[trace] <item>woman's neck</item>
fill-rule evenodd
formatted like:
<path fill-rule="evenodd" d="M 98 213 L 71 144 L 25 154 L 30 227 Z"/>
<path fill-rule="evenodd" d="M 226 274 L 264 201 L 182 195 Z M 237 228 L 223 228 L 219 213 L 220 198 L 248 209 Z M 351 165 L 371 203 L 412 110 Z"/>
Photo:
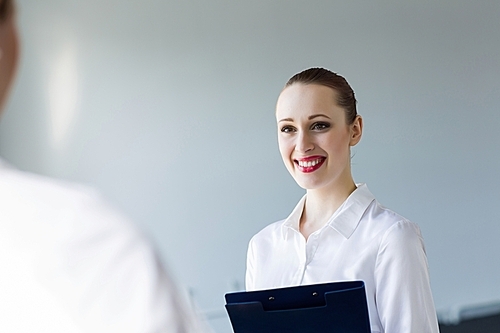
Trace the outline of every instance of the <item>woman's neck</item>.
<path fill-rule="evenodd" d="M 332 189 L 322 189 L 308 190 L 304 207 L 300 220 L 300 231 L 307 240 L 310 234 L 322 228 L 336 211 L 356 188 L 355 182 L 351 179 L 343 184 L 339 184 Z"/>

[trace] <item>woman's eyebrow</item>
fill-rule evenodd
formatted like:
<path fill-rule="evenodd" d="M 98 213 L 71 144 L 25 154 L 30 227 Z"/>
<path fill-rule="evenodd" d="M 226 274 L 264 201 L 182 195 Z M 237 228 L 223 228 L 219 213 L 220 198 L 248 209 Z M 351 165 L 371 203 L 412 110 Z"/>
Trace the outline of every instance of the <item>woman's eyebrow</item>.
<path fill-rule="evenodd" d="M 331 118 L 324 114 L 314 114 L 316 115 L 312 115 L 308 117 L 309 120 L 319 117 L 324 117 L 330 119 L 331 119 Z"/>
<path fill-rule="evenodd" d="M 311 120 L 320 117 L 324 117 L 328 119 L 332 119 L 330 117 L 324 114 L 315 114 L 308 117 L 308 120 Z M 293 122 L 293 118 L 284 118 L 280 120 L 279 119 L 278 123 L 285 121 Z"/>

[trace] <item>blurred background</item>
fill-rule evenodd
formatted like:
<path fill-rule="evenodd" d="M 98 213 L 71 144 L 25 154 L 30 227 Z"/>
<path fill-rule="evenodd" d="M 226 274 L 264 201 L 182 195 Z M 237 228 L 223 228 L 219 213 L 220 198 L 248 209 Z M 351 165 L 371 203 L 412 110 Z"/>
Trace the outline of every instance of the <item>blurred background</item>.
<path fill-rule="evenodd" d="M 97 186 L 112 203 L 131 217 L 152 239 L 182 287 L 190 294 L 218 333 L 232 332 L 224 308 L 224 293 L 244 289 L 246 246 L 252 235 L 268 224 L 286 217 L 303 193 L 284 168 L 277 149 L 274 108 L 280 90 L 290 76 L 310 66 L 326 67 L 346 77 L 357 94 L 359 112 L 365 119 L 365 131 L 361 143 L 353 149 L 353 171 L 356 182 L 366 182 L 381 203 L 419 224 L 425 238 L 435 302 L 441 322 L 453 322 L 463 308 L 500 304 L 500 213 L 498 209 L 500 120 L 500 3 L 496 0 L 326 1 L 273 1 L 47 0 L 18 0 L 18 18 L 22 41 L 22 55 L 16 85 L 0 125 L 0 155 L 21 169 Z"/>

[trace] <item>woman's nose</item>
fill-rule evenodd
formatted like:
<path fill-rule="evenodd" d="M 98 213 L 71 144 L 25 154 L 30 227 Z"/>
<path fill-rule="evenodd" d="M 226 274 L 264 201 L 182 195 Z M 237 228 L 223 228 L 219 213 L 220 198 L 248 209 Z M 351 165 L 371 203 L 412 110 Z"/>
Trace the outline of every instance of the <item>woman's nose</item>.
<path fill-rule="evenodd" d="M 313 150 L 314 148 L 314 144 L 311 137 L 307 134 L 307 133 L 303 132 L 298 134 L 296 138 L 295 151 L 301 153 L 305 153 Z"/>

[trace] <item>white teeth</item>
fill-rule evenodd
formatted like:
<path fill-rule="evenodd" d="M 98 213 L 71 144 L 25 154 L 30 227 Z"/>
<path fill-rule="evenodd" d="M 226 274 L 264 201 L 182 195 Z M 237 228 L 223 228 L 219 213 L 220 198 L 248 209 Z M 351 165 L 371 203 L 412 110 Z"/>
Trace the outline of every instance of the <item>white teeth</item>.
<path fill-rule="evenodd" d="M 316 165 L 319 164 L 322 159 L 320 158 L 318 158 L 318 159 L 310 161 L 298 161 L 299 166 L 302 167 L 311 167 Z"/>

